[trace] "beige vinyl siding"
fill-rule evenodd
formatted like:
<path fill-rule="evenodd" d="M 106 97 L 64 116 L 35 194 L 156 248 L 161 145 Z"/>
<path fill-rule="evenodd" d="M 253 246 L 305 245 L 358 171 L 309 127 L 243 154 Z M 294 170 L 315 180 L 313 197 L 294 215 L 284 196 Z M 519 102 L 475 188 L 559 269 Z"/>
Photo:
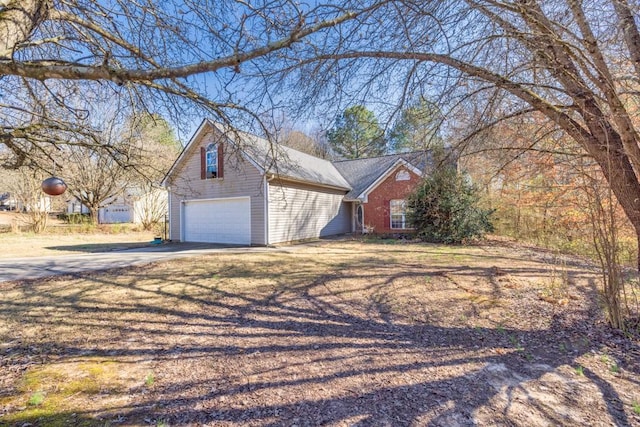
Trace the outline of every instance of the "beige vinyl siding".
<path fill-rule="evenodd" d="M 213 133 L 209 132 L 190 147 L 179 167 L 174 170 L 168 182 L 171 194 L 169 210 L 170 214 L 170 238 L 175 241 L 181 240 L 181 233 L 180 214 L 182 201 L 196 199 L 210 199 L 243 196 L 250 196 L 251 224 L 251 243 L 257 245 L 266 245 L 265 232 L 265 215 L 264 182 L 262 173 L 239 153 L 235 152 L 233 146 L 225 144 L 224 167 L 224 177 L 220 179 L 200 179 L 200 147 L 204 147 L 212 142 L 216 142 Z"/>
<path fill-rule="evenodd" d="M 269 244 L 346 233 L 351 231 L 351 204 L 343 201 L 345 191 L 335 190 L 290 183 L 271 181 L 269 185 Z"/>
<path fill-rule="evenodd" d="M 171 190 L 169 192 L 169 204 L 168 208 L 169 214 L 169 239 L 173 241 L 180 241 L 180 202 L 179 195 Z M 168 187 L 171 189 L 174 187 Z"/>

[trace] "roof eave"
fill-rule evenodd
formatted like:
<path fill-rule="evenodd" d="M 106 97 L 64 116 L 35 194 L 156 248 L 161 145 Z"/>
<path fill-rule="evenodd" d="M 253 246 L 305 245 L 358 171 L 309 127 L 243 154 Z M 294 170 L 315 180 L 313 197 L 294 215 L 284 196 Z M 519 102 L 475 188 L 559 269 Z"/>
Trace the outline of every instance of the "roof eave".
<path fill-rule="evenodd" d="M 329 184 L 317 182 L 318 181 L 310 181 L 284 175 L 278 174 L 272 174 L 272 176 L 268 178 L 268 182 L 269 181 L 277 180 L 309 185 L 319 187 L 337 190 L 348 192 L 351 191 L 351 188 Z"/>
<path fill-rule="evenodd" d="M 366 202 L 368 201 L 368 194 L 372 191 L 391 174 L 391 172 L 397 168 L 398 166 L 402 165 L 408 168 L 413 172 L 420 177 L 423 177 L 423 172 L 418 168 L 413 165 L 406 160 L 401 158 L 395 162 L 371 184 L 364 190 L 358 195 L 356 199 Z"/>
<path fill-rule="evenodd" d="M 206 125 L 215 130 L 225 137 L 227 143 L 237 146 L 239 145 L 227 136 L 223 129 L 217 126 L 216 123 L 207 118 L 204 118 L 198 128 L 194 133 L 187 144 L 186 144 L 178 157 L 174 162 L 169 170 L 161 182 L 161 185 L 166 188 L 170 177 L 176 168 L 181 163 L 192 145 L 201 138 L 203 132 L 207 127 Z M 265 169 L 263 168 L 240 146 L 240 151 L 245 158 L 262 174 L 265 175 Z"/>

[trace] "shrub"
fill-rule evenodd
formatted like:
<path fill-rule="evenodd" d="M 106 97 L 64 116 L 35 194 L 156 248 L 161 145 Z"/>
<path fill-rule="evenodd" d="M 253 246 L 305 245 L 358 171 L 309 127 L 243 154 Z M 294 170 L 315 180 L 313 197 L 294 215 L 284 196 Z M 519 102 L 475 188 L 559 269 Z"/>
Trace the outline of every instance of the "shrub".
<path fill-rule="evenodd" d="M 408 200 L 409 216 L 418 236 L 426 241 L 442 243 L 460 243 L 469 239 L 482 236 L 486 232 L 494 231 L 490 220 L 491 210 L 482 209 L 479 205 L 479 192 L 466 178 L 451 167 L 443 167 L 437 169 L 429 176 L 425 178 Z"/>
<path fill-rule="evenodd" d="M 68 224 L 87 224 L 91 222 L 91 220 L 88 214 L 74 213 L 62 213 L 57 215 L 57 218 L 63 221 Z"/>

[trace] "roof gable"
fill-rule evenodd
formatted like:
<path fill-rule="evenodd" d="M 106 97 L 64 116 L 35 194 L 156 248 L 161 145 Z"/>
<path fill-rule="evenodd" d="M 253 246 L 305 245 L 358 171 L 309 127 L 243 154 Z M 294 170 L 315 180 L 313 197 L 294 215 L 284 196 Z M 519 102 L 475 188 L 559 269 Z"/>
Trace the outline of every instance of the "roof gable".
<path fill-rule="evenodd" d="M 182 163 L 196 140 L 199 140 L 201 136 L 205 133 L 206 129 L 206 124 L 207 120 L 203 119 L 197 129 L 191 137 L 187 143 L 182 149 L 180 153 L 167 172 L 162 180 L 161 185 L 166 186 L 171 175 L 172 176 L 180 164 Z"/>
<path fill-rule="evenodd" d="M 354 200 L 365 197 L 376 185 L 382 181 L 400 164 L 404 164 L 416 174 L 421 175 L 426 171 L 428 167 L 432 162 L 431 156 L 424 152 L 412 152 L 410 153 L 395 154 L 371 158 L 337 161 L 333 163 L 335 166 L 351 185 L 352 189 L 345 197 L 348 200 Z"/>
<path fill-rule="evenodd" d="M 399 165 L 404 165 L 420 176 L 433 167 L 433 156 L 427 152 L 414 152 L 388 155 L 354 160 L 328 161 L 270 141 L 252 134 L 236 130 L 226 125 L 204 119 L 164 178 L 163 185 L 167 185 L 169 179 L 188 156 L 195 155 L 192 148 L 211 130 L 225 138 L 227 142 L 237 148 L 247 160 L 263 174 L 285 179 L 346 190 L 345 200 L 366 199 L 367 195 Z"/>
<path fill-rule="evenodd" d="M 194 145 L 211 129 L 218 134 L 225 137 L 227 142 L 235 146 L 262 174 L 269 174 L 282 179 L 288 179 L 313 184 L 334 187 L 348 191 L 352 188 L 331 162 L 301 152 L 269 141 L 252 134 L 236 130 L 224 125 L 205 119 L 198 128 L 165 177 L 163 182 L 165 186 L 170 176 L 174 174 L 181 163 L 188 157 L 195 154 L 191 152 Z"/>
<path fill-rule="evenodd" d="M 383 182 L 390 176 L 397 171 L 400 166 L 404 166 L 412 172 L 420 177 L 423 177 L 423 172 L 410 164 L 406 161 L 404 159 L 400 158 L 390 167 L 382 174 L 372 183 L 359 194 L 358 194 L 356 198 L 362 200 L 367 201 L 368 195 Z"/>

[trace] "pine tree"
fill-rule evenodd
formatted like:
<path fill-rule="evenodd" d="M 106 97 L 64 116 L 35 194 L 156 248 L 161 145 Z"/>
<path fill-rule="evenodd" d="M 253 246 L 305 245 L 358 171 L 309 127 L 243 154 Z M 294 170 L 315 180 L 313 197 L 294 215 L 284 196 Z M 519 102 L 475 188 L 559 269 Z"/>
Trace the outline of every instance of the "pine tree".
<path fill-rule="evenodd" d="M 361 105 L 356 105 L 346 109 L 338 118 L 333 129 L 327 132 L 327 137 L 332 148 L 339 156 L 348 159 L 353 159 L 371 157 L 382 155 L 386 153 L 386 143 L 383 130 L 380 126 L 373 112 Z"/>

